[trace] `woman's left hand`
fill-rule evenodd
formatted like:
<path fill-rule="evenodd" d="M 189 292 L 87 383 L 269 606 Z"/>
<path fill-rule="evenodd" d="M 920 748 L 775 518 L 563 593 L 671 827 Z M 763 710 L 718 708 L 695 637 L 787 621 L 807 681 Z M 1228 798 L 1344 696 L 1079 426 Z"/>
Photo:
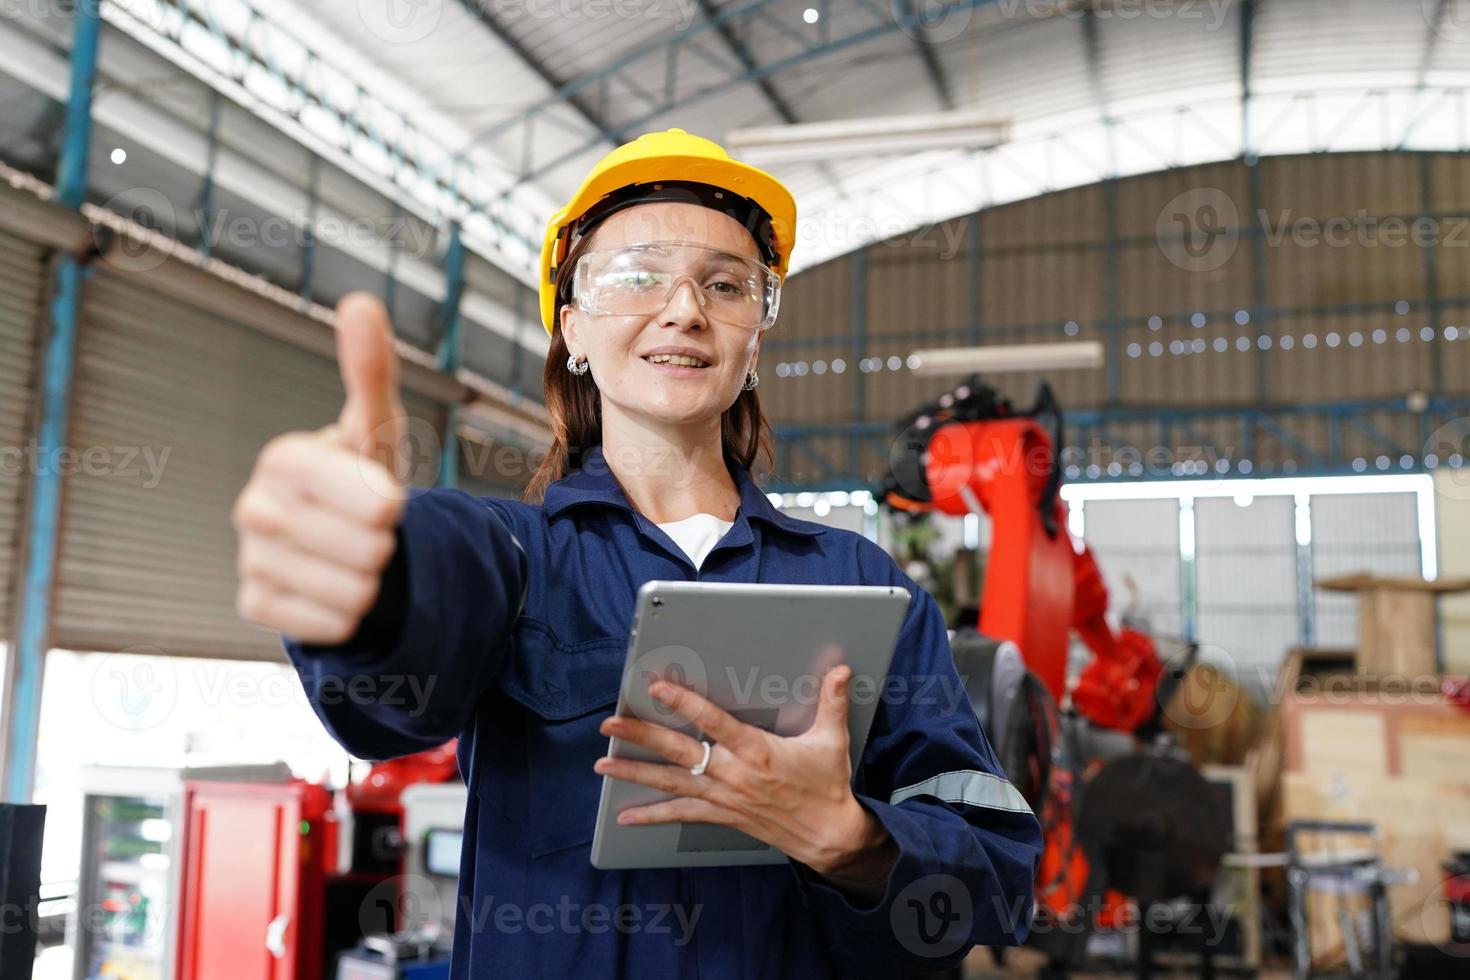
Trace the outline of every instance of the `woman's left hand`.
<path fill-rule="evenodd" d="M 852 793 L 847 726 L 849 668 L 843 664 L 824 676 L 815 722 L 805 733 L 785 738 L 744 723 L 690 689 L 661 679 L 650 684 L 649 693 L 699 730 L 713 745 L 704 775 L 690 773 L 705 756 L 700 739 L 637 718 L 612 716 L 602 722 L 601 733 L 640 745 L 671 761 L 671 765 L 605 757 L 595 763 L 594 771 L 671 793 L 675 799 L 626 809 L 618 817 L 620 825 L 696 822 L 729 826 L 773 846 L 848 892 L 866 896 L 879 896 L 898 851 L 889 834 Z"/>

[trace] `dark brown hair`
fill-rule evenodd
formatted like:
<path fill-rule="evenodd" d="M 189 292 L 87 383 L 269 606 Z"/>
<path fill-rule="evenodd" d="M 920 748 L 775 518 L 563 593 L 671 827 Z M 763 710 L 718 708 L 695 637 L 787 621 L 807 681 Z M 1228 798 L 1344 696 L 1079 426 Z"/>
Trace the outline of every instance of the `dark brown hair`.
<path fill-rule="evenodd" d="M 522 500 L 533 503 L 542 502 L 547 487 L 581 465 L 582 454 L 602 443 L 601 396 L 590 371 L 578 377 L 566 369 L 569 352 L 560 323 L 561 306 L 570 301 L 572 272 L 580 256 L 587 251 L 594 234 L 585 232 L 573 245 L 557 271 L 552 337 L 543 371 L 543 389 L 546 407 L 552 421 L 553 441 L 523 493 Z M 761 458 L 768 469 L 774 464 L 773 432 L 762 411 L 757 391 L 742 389 L 734 403 L 722 413 L 720 430 L 723 456 L 728 467 L 750 468 Z"/>

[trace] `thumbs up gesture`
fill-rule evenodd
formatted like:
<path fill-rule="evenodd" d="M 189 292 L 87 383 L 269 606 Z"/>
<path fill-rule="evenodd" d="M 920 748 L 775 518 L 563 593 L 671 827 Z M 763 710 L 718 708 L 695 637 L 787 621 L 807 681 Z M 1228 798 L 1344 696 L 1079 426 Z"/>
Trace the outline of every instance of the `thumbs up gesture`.
<path fill-rule="evenodd" d="M 237 610 L 243 618 L 286 633 L 305 643 L 332 644 L 348 640 L 378 596 L 381 576 L 394 551 L 396 527 L 404 508 L 405 436 L 406 419 L 397 384 L 397 361 L 387 312 L 378 299 L 364 292 L 344 296 L 336 310 L 338 360 L 347 398 L 336 423 L 314 432 L 292 432 L 276 437 L 260 451 L 250 478 L 235 504 L 231 518 L 239 536 Z"/>

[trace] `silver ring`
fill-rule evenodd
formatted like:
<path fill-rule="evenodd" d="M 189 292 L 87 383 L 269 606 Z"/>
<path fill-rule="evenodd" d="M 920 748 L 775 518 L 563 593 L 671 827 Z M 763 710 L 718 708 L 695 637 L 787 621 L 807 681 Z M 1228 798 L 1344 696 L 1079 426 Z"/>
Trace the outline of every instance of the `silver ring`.
<path fill-rule="evenodd" d="M 703 757 L 699 763 L 690 769 L 690 773 L 695 776 L 701 776 L 705 774 L 710 761 L 712 749 L 711 743 L 706 740 L 700 739 L 703 746 Z"/>

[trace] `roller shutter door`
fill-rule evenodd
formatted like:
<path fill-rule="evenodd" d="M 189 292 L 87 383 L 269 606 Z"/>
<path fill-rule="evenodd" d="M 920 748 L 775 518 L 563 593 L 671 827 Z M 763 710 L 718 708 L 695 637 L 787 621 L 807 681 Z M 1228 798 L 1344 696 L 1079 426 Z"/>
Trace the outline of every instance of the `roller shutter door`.
<path fill-rule="evenodd" d="M 1412 493 L 1317 495 L 1311 498 L 1313 576 L 1318 579 L 1363 573 L 1393 577 L 1418 577 L 1421 573 L 1421 545 L 1419 537 L 1417 497 Z M 1315 590 L 1316 625 L 1315 646 L 1353 650 L 1357 644 L 1357 598 L 1353 594 Z"/>
<path fill-rule="evenodd" d="M 79 458 L 68 484 L 52 642 L 59 647 L 108 651 L 138 649 L 172 655 L 276 660 L 282 656 L 275 634 L 241 623 L 234 611 L 236 543 L 229 512 L 261 446 L 282 431 L 320 427 L 335 418 L 342 401 L 335 362 L 141 287 L 103 268 L 86 284 L 79 336 L 71 440 Z M 409 413 L 422 425 L 437 427 L 441 409 L 430 401 L 404 393 Z M 434 476 L 427 465 L 416 472 L 416 482 L 430 482 Z"/>
<path fill-rule="evenodd" d="M 1227 497 L 1196 498 L 1196 575 L 1198 602 L 1198 632 L 1204 659 L 1233 665 L 1237 681 L 1257 696 L 1268 697 L 1284 654 L 1300 642 L 1301 628 L 1297 597 L 1298 556 L 1295 535 L 1295 502 L 1292 496 L 1256 496 L 1246 507 Z"/>
<path fill-rule="evenodd" d="M 1181 572 L 1179 503 L 1176 499 L 1144 499 L 1136 500 L 1088 500 L 1084 508 L 1084 536 L 1102 572 L 1109 592 L 1110 609 L 1119 614 L 1128 611 L 1133 598 L 1126 584 L 1131 580 L 1138 590 L 1138 613 L 1147 621 L 1152 632 L 1165 636 L 1179 636 L 1182 632 Z"/>
<path fill-rule="evenodd" d="M 473 495 L 518 499 L 529 480 L 532 466 L 541 458 L 513 444 L 496 440 L 472 440 L 461 437 L 459 441 L 459 488 Z"/>
<path fill-rule="evenodd" d="M 21 554 L 22 508 L 31 469 L 24 449 L 30 438 L 30 425 L 38 357 L 36 345 L 45 279 L 42 248 L 10 235 L 0 232 L 0 446 L 6 455 L 0 461 L 0 637 L 12 639 L 16 626 L 13 607 Z"/>

